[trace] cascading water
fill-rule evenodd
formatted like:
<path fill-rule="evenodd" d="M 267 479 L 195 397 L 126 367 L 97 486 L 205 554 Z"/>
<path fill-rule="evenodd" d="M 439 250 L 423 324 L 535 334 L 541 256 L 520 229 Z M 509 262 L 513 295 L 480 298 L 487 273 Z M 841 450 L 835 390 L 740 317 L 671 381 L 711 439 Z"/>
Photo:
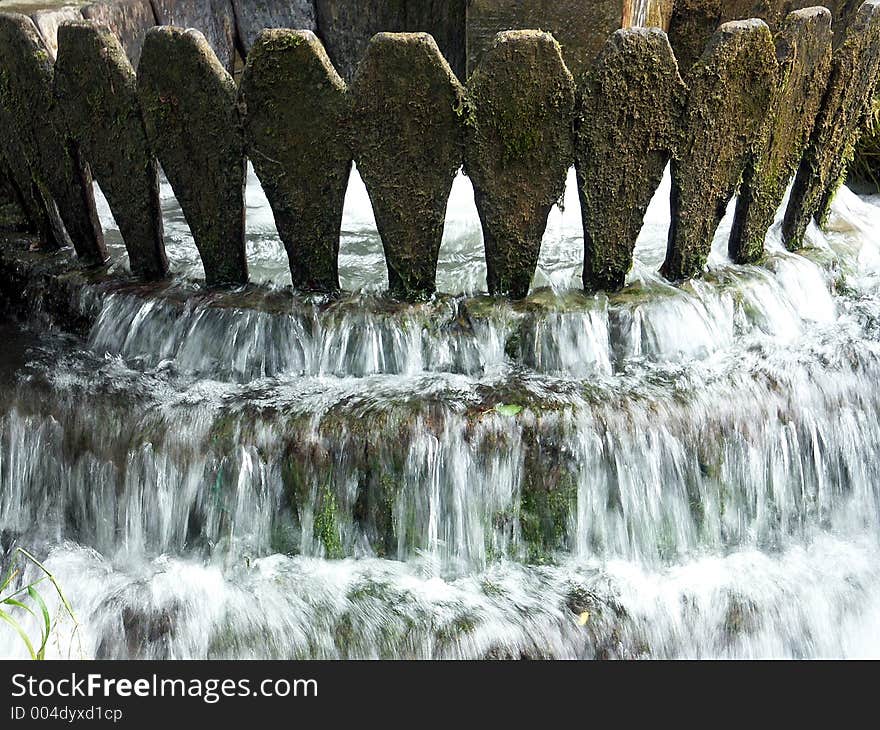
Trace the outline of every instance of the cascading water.
<path fill-rule="evenodd" d="M 878 656 L 880 634 L 880 388 L 880 208 L 844 189 L 837 198 L 830 233 L 810 230 L 810 248 L 800 255 L 786 253 L 772 229 L 764 266 L 734 267 L 723 254 L 730 219 L 721 224 L 707 277 L 675 288 L 657 276 L 668 226 L 668 177 L 648 213 L 627 289 L 609 297 L 576 292 L 582 241 L 573 179 L 564 211 L 553 211 L 531 297 L 517 305 L 487 298 L 479 225 L 467 178 L 458 177 L 450 203 L 437 283 L 445 293 L 422 305 L 403 306 L 383 299 L 386 272 L 366 193 L 355 172 L 346 205 L 340 267 L 345 288 L 357 292 L 337 300 L 291 298 L 285 255 L 256 180 L 248 186 L 249 253 L 254 278 L 275 288 L 257 298 L 245 292 L 212 298 L 195 290 L 201 267 L 169 188 L 163 186 L 170 258 L 181 279 L 160 294 L 83 292 L 81 307 L 96 316 L 86 340 L 4 324 L 2 415 L 0 422 L 0 545 L 8 558 L 16 544 L 40 553 L 64 586 L 82 626 L 63 622 L 49 651 L 56 656 L 181 658 L 396 657 L 635 657 Z M 0 632 L 0 656 L 22 655 L 16 637 Z"/>

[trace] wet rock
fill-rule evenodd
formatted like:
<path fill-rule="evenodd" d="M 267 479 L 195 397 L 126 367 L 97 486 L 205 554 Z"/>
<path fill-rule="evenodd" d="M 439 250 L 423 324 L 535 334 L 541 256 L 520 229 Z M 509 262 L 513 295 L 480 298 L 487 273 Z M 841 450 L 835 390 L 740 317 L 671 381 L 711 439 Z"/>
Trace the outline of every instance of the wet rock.
<path fill-rule="evenodd" d="M 263 29 L 287 29 L 315 31 L 317 27 L 313 0 L 232 0 L 235 13 L 238 44 L 245 54 L 249 54 Z"/>
<path fill-rule="evenodd" d="M 370 40 L 376 34 L 382 32 L 424 32 L 432 36 L 455 74 L 461 79 L 465 78 L 467 0 L 365 0 L 355 3 L 350 0 L 315 0 L 318 32 L 334 65 L 342 77 L 349 82 L 353 79 L 358 64 L 365 54 Z"/>
<path fill-rule="evenodd" d="M 574 112 L 574 82 L 562 59 L 560 46 L 550 34 L 537 31 L 509 31 L 500 34 L 470 79 L 469 90 L 473 109 L 467 113 L 468 137 L 466 149 L 466 168 L 474 187 L 476 203 L 482 224 L 487 264 L 487 280 L 490 293 L 522 298 L 527 295 L 539 255 L 541 242 L 550 210 L 564 193 L 567 172 L 575 157 L 571 131 Z"/>
<path fill-rule="evenodd" d="M 709 40 L 718 27 L 720 21 L 722 0 L 675 0 L 670 20 L 668 35 L 682 74 L 686 73 L 701 56 Z"/>
<path fill-rule="evenodd" d="M 76 146 L 68 136 L 54 98 L 53 89 L 53 68 L 49 54 L 32 21 L 24 15 L 0 13 L 0 105 L 3 109 L 4 135 L 0 143 L 4 144 L 7 158 L 22 154 L 27 163 L 32 180 L 44 201 L 54 200 L 61 218 L 80 259 L 85 265 L 98 265 L 107 260 L 107 254 L 94 200 L 91 175 Z"/>
<path fill-rule="evenodd" d="M 754 149 L 761 149 L 767 116 L 778 75 L 775 49 L 768 26 L 761 20 L 726 22 L 713 36 L 705 52 L 684 79 L 690 90 L 682 120 L 682 138 L 672 162 L 671 222 L 667 252 L 663 273 L 668 279 L 677 280 L 699 275 L 705 266 L 714 234 Z"/>
<path fill-rule="evenodd" d="M 336 72 L 319 40 L 310 30 L 264 30 L 248 57 L 238 96 L 247 151 L 273 210 L 278 231 L 288 253 L 294 286 L 308 290 L 333 291 L 339 288 L 337 259 L 344 199 L 351 167 L 351 156 L 344 133 L 348 107 L 345 83 Z"/>
<path fill-rule="evenodd" d="M 53 59 L 57 57 L 58 45 L 57 37 L 59 28 L 62 23 L 81 20 L 82 16 L 80 8 L 76 6 L 68 6 L 56 9 L 40 10 L 32 14 L 31 18 L 36 26 L 49 52 Z"/>
<path fill-rule="evenodd" d="M 231 0 L 151 0 L 157 24 L 173 26 L 185 29 L 194 28 L 202 33 L 225 69 L 232 73 L 235 55 L 235 16 Z"/>
<path fill-rule="evenodd" d="M 373 38 L 359 67 L 351 89 L 353 109 L 352 144 L 359 171 L 369 192 L 385 251 L 391 291 L 396 296 L 407 299 L 420 297 L 434 292 L 437 261 L 443 232 L 447 202 L 453 181 L 462 162 L 462 128 L 465 111 L 465 91 L 444 59 L 432 37 L 424 33 L 404 34 L 380 33 Z"/>
<path fill-rule="evenodd" d="M 687 91 L 665 34 L 659 29 L 618 30 L 611 38 L 581 82 L 576 141 L 576 163 L 584 231 L 585 252 L 583 282 L 586 289 L 620 289 L 632 264 L 633 252 L 649 204 L 661 180 L 676 140 L 678 125 Z"/>
<path fill-rule="evenodd" d="M 77 141 L 107 199 L 126 245 L 133 274 L 146 279 L 161 279 L 169 272 L 163 242 L 163 225 L 159 195 L 158 166 L 149 149 L 137 96 L 137 79 L 118 37 L 108 27 L 82 21 L 63 25 L 59 32 L 59 55 L 55 69 L 55 91 L 69 130 Z"/>
<path fill-rule="evenodd" d="M 198 31 L 160 26 L 147 32 L 138 75 L 138 92 L 148 137 L 186 217 L 205 268 L 208 286 L 239 285 L 248 281 L 244 239 L 244 206 L 245 162 L 240 122 L 236 106 L 236 89 L 233 80 L 225 71 L 203 35 Z"/>
<path fill-rule="evenodd" d="M 824 226 L 834 196 L 843 182 L 856 145 L 869 119 L 880 66 L 880 0 L 870 0 L 863 4 L 847 29 L 844 38 L 834 52 L 827 89 L 808 144 L 795 179 L 782 227 L 783 238 L 789 250 L 800 247 L 811 217 Z"/>
<path fill-rule="evenodd" d="M 133 67 L 137 68 L 147 30 L 157 24 L 155 15 L 150 0 L 106 0 L 88 5 L 81 10 L 84 18 L 107 26 L 115 33 Z"/>
<path fill-rule="evenodd" d="M 730 257 L 737 263 L 755 263 L 763 257 L 765 236 L 783 199 L 790 180 L 797 168 L 808 142 L 826 88 L 831 60 L 832 33 L 830 12 L 824 8 L 810 8 L 790 14 L 776 38 L 777 55 L 780 74 L 767 119 L 768 131 L 760 136 L 765 143 L 748 163 L 743 174 L 729 246 Z"/>
<path fill-rule="evenodd" d="M 626 0 L 558 0 L 550 3 L 545 0 L 471 0 L 468 7 L 467 34 L 468 60 L 468 74 L 473 73 L 486 52 L 492 47 L 496 33 L 509 30 L 540 29 L 551 33 L 559 42 L 564 51 L 565 62 L 577 78 L 585 71 L 611 34 L 621 27 Z"/>

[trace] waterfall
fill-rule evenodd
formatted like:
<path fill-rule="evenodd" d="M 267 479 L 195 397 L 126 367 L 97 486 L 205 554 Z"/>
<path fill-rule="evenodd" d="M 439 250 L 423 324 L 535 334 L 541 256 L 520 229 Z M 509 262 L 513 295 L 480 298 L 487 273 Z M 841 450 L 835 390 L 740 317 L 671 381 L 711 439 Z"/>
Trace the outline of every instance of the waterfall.
<path fill-rule="evenodd" d="M 0 376 L 11 385 L 0 396 L 0 557 L 21 545 L 44 556 L 73 603 L 82 628 L 62 624 L 50 651 L 53 656 L 184 658 L 356 658 L 876 656 L 880 602 L 880 249 L 875 236 L 880 208 L 842 189 L 827 235 L 811 228 L 808 249 L 798 255 L 785 251 L 774 226 L 762 266 L 734 266 L 725 255 L 729 216 L 718 231 L 707 276 L 676 288 L 657 276 L 668 223 L 668 175 L 648 212 L 627 288 L 617 295 L 588 295 L 576 290 L 580 242 L 576 191 L 551 215 L 533 292 L 524 303 L 486 298 L 479 226 L 465 177 L 455 181 L 438 275 L 443 294 L 416 306 L 387 301 L 380 243 L 355 171 L 344 213 L 342 259 L 352 293 L 336 298 L 297 298 L 286 289 L 285 256 L 258 185 L 250 178 L 248 244 L 265 290 L 218 295 L 201 292 L 189 278 L 199 272 L 190 237 L 168 188 L 163 187 L 175 281 L 158 292 L 83 290 L 79 307 L 94 315 L 90 332 L 82 339 L 13 323 L 0 323 L 8 351 L 0 360 Z M 21 655 L 15 638 L 0 633 L 0 656 Z"/>

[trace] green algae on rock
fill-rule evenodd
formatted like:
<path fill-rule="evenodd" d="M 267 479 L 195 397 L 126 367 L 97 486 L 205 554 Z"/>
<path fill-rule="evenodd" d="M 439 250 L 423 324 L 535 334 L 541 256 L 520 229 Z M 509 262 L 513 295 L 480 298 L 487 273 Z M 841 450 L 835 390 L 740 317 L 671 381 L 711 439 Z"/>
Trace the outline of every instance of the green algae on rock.
<path fill-rule="evenodd" d="M 83 18 L 109 27 L 118 38 L 134 69 L 138 66 L 146 32 L 157 23 L 150 0 L 103 0 L 86 6 L 82 10 Z"/>
<path fill-rule="evenodd" d="M 338 291 L 338 251 L 344 199 L 351 167 L 351 157 L 344 131 L 348 108 L 346 85 L 333 68 L 320 41 L 311 31 L 275 29 L 263 31 L 249 54 L 238 96 L 247 151 L 272 208 L 280 237 L 287 251 L 294 286 L 303 290 Z"/>
<path fill-rule="evenodd" d="M 203 263 L 208 286 L 243 285 L 248 278 L 244 238 L 244 193 L 246 168 L 240 121 L 236 104 L 236 86 L 222 66 L 203 35 L 198 31 L 161 26 L 151 29 L 147 34 L 138 73 L 138 92 L 148 137 L 185 215 Z"/>
<path fill-rule="evenodd" d="M 872 113 L 872 104 L 880 66 L 880 0 L 867 0 L 847 28 L 843 39 L 834 51 L 828 85 L 808 144 L 795 179 L 782 227 L 783 239 L 788 249 L 793 250 L 800 247 L 811 219 L 821 225 L 825 224 L 833 198 L 846 176 L 846 170 L 853 156 L 855 147 Z"/>
<path fill-rule="evenodd" d="M 780 74 L 767 119 L 768 133 L 759 136 L 764 147 L 757 147 L 743 174 L 729 245 L 729 253 L 735 264 L 757 263 L 764 256 L 764 240 L 807 145 L 826 87 L 830 68 L 832 43 L 831 14 L 827 9 L 818 7 L 797 11 L 789 15 L 776 39 L 777 55 L 780 66 Z"/>
<path fill-rule="evenodd" d="M 56 104 L 53 92 L 53 67 L 49 53 L 32 21 L 24 15 L 0 13 L 0 106 L 6 131 L 0 141 L 5 146 L 8 159 L 21 153 L 27 161 L 30 180 L 37 188 L 47 207 L 51 207 L 50 200 L 56 205 L 61 219 L 81 261 L 87 266 L 102 265 L 107 259 L 107 253 L 94 201 L 91 173 L 80 155 L 78 147 L 69 137 Z"/>
<path fill-rule="evenodd" d="M 163 237 L 163 225 L 159 194 L 158 165 L 150 152 L 138 101 L 136 76 L 117 37 L 108 27 L 85 21 L 63 25 L 59 32 L 59 51 L 55 72 L 55 89 L 57 99 L 71 133 L 79 144 L 107 199 L 127 248 L 132 274 L 145 279 L 161 279 L 168 273 Z"/>
<path fill-rule="evenodd" d="M 465 116 L 468 129 L 465 157 L 465 169 L 474 186 L 475 198 L 483 230 L 487 267 L 487 280 L 490 294 L 522 298 L 527 295 L 538 260 L 542 238 L 550 211 L 564 194 L 567 172 L 574 159 L 572 128 L 574 112 L 574 81 L 562 58 L 561 48 L 552 35 L 539 31 L 509 31 L 499 34 L 470 79 L 469 86 L 472 107 Z"/>
<path fill-rule="evenodd" d="M 620 290 L 632 265 L 634 248 L 649 204 L 660 182 L 676 141 L 679 120 L 687 91 L 665 34 L 661 30 L 632 28 L 615 32 L 581 82 L 576 139 L 576 164 L 584 232 L 584 260 L 583 281 L 585 289 Z"/>
<path fill-rule="evenodd" d="M 738 185 L 743 171 L 762 135 L 767 133 L 765 123 L 773 92 L 777 86 L 778 66 L 774 45 L 768 26 L 761 20 L 726 22 L 713 36 L 705 52 L 684 79 L 690 89 L 682 120 L 682 139 L 672 161 L 671 225 L 663 273 L 669 280 L 679 280 L 699 275 L 704 269 L 715 232 Z"/>
<path fill-rule="evenodd" d="M 385 252 L 391 292 L 399 298 L 412 299 L 432 294 L 435 290 L 436 271 L 449 193 L 462 160 L 465 91 L 452 72 L 432 37 L 423 33 L 380 33 L 373 38 L 357 71 L 352 87 L 352 144 L 359 171 L 369 193 Z"/>

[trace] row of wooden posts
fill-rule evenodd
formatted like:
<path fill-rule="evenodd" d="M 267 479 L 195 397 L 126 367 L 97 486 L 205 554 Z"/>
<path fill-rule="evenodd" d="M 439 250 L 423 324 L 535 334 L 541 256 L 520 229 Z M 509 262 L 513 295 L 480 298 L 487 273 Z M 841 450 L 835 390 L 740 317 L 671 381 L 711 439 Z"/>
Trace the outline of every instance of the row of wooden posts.
<path fill-rule="evenodd" d="M 775 37 L 760 19 L 722 24 L 692 69 L 680 69 L 664 32 L 654 28 L 616 31 L 581 79 L 574 80 L 552 35 L 538 31 L 500 32 L 465 86 L 457 79 L 430 35 L 381 33 L 372 39 L 349 87 L 337 73 L 316 36 L 309 31 L 267 29 L 254 44 L 238 87 L 199 32 L 164 26 L 149 30 L 136 74 L 116 36 L 101 24 L 77 22 L 61 25 L 54 64 L 29 17 L 0 13 L 0 163 L 14 182 L 21 207 L 48 249 L 71 242 L 84 265 L 99 266 L 108 258 L 92 194 L 92 175 L 102 187 L 125 242 L 133 275 L 152 280 L 168 275 L 158 190 L 159 163 L 176 194 L 200 253 L 209 287 L 246 284 L 244 191 L 247 157 L 251 160 L 273 210 L 279 234 L 288 252 L 294 285 L 302 290 L 335 291 L 342 208 L 352 163 L 356 162 L 370 196 L 388 267 L 391 292 L 403 299 L 432 293 L 448 197 L 461 165 L 472 181 L 483 232 L 490 293 L 520 298 L 528 293 L 549 211 L 563 195 L 568 168 L 576 166 L 584 229 L 584 286 L 591 290 L 623 287 L 646 210 L 671 160 L 672 216 L 664 274 L 673 281 L 699 275 L 705 266 L 714 233 L 730 199 L 739 193 L 729 252 L 737 263 L 757 262 L 763 257 L 765 236 L 793 176 L 794 182 L 782 229 L 786 246 L 799 247 L 811 218 L 823 221 L 870 110 L 880 65 L 880 0 L 869 0 L 835 38 L 830 13 L 819 6 L 791 13 Z"/>

